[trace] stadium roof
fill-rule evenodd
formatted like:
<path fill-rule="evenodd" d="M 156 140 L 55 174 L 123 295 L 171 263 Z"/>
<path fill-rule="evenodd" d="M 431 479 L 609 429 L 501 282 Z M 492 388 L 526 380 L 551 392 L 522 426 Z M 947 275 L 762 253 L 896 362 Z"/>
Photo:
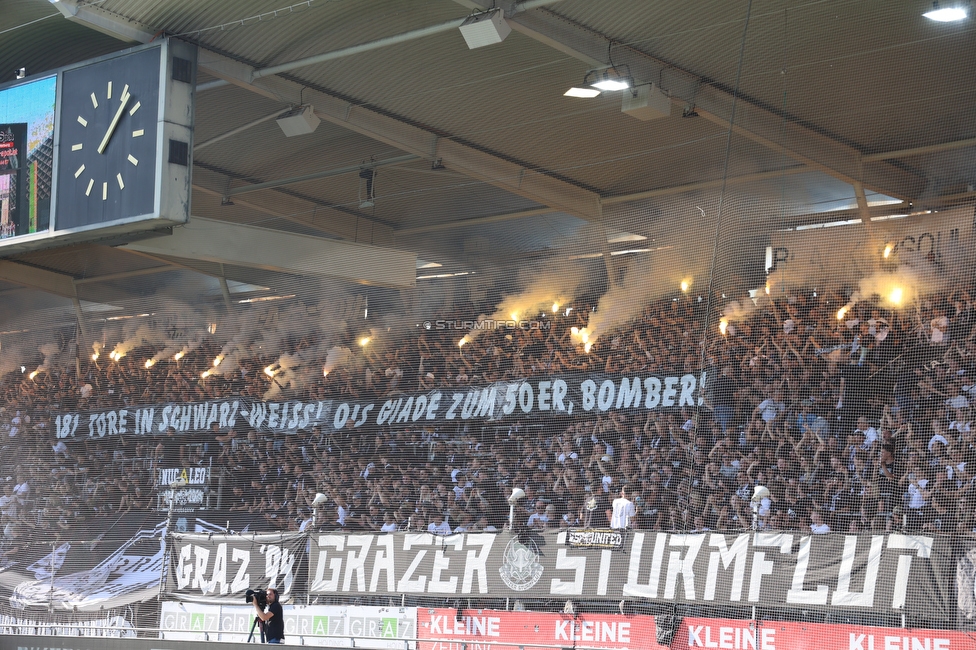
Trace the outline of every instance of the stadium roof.
<path fill-rule="evenodd" d="M 498 271 L 520 261 L 554 256 L 587 260 L 617 252 L 705 236 L 714 218 L 735 222 L 726 245 L 740 252 L 742 275 L 756 274 L 767 232 L 800 224 L 972 201 L 976 172 L 976 22 L 937 23 L 921 18 L 928 1 L 703 0 L 698 2 L 419 0 L 202 1 L 198 0 L 6 0 L 0 19 L 0 81 L 12 80 L 15 68 L 38 73 L 170 34 L 200 46 L 192 201 L 193 217 L 416 254 L 418 275 Z M 115 241 L 17 255 L 0 263 L 0 293 L 12 304 L 38 304 L 36 292 L 101 304 L 138 302 L 175 285 L 213 296 L 260 295 L 301 283 L 301 272 L 288 266 L 193 260 L 159 252 L 149 243 L 120 249 Z M 622 112 L 619 91 L 584 100 L 562 95 L 593 70 L 612 65 L 670 94 L 671 117 L 642 121 Z M 457 26 L 469 13 L 501 7 L 513 31 L 502 43 L 470 50 Z M 273 118 L 299 104 L 311 104 L 322 121 L 315 133 L 286 139 Z M 345 269 L 340 277 L 393 287 L 410 285 L 369 275 L 366 263 Z M 375 169 L 375 201 L 368 207 L 360 171 Z"/>

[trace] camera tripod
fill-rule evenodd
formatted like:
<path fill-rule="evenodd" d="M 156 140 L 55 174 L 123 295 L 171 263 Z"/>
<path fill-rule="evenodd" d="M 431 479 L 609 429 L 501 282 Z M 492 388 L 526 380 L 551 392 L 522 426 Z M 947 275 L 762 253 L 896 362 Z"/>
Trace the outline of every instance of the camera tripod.
<path fill-rule="evenodd" d="M 252 625 L 249 636 L 248 635 L 247 643 L 253 642 L 255 627 L 258 627 L 260 630 L 260 641 L 262 644 L 266 642 L 265 639 L 265 634 L 264 625 L 259 617 L 255 616 Z"/>

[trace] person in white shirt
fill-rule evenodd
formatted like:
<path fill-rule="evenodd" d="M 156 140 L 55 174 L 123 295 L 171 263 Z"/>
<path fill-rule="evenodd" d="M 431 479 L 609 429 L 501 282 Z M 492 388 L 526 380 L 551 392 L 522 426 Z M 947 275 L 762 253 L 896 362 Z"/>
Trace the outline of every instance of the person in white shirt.
<path fill-rule="evenodd" d="M 380 529 L 381 532 L 395 532 L 398 530 L 398 526 L 391 513 L 387 511 L 384 515 L 384 520 L 383 524 Z"/>
<path fill-rule="evenodd" d="M 528 517 L 527 526 L 531 528 L 544 529 L 548 523 L 549 519 L 546 509 L 546 504 L 542 501 L 537 501 L 535 505 L 535 511 Z"/>
<path fill-rule="evenodd" d="M 830 532 L 830 527 L 823 520 L 821 513 L 816 510 L 812 510 L 810 516 L 811 523 L 810 527 L 812 534 L 826 534 Z"/>
<path fill-rule="evenodd" d="M 872 317 L 867 321 L 869 326 L 869 334 L 875 337 L 875 340 L 879 343 L 883 342 L 887 337 L 890 331 L 890 326 L 887 320 L 886 320 L 880 316 L 878 311 L 874 310 L 872 313 Z"/>
<path fill-rule="evenodd" d="M 626 485 L 620 489 L 620 496 L 612 502 L 610 517 L 610 527 L 614 529 L 625 529 L 630 527 L 631 521 L 636 515 L 636 508 L 633 502 L 628 499 Z"/>
<path fill-rule="evenodd" d="M 336 523 L 341 527 L 345 527 L 347 519 L 350 514 L 350 508 L 346 501 L 340 495 L 335 495 L 336 507 Z"/>
<path fill-rule="evenodd" d="M 869 450 L 878 438 L 878 432 L 875 427 L 870 426 L 866 417 L 862 416 L 858 418 L 857 427 L 854 433 L 859 437 L 863 436 L 860 445 L 860 449 Z"/>
<path fill-rule="evenodd" d="M 943 314 L 942 310 L 938 308 L 934 310 L 934 316 L 930 322 L 930 342 L 933 344 L 943 344 L 948 342 L 949 319 Z"/>
<path fill-rule="evenodd" d="M 452 530 L 449 524 L 445 521 L 444 517 L 441 513 L 435 512 L 432 516 L 429 524 L 428 525 L 428 532 L 437 535 L 452 535 Z"/>

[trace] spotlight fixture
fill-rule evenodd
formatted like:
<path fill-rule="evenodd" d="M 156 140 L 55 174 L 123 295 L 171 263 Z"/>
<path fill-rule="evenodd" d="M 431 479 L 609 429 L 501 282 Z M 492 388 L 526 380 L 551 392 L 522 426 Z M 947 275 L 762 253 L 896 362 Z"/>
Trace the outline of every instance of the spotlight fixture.
<path fill-rule="evenodd" d="M 24 79 L 27 75 L 27 71 L 25 67 L 21 67 L 14 71 L 15 79 L 19 80 Z"/>
<path fill-rule="evenodd" d="M 634 84 L 633 78 L 630 74 L 629 67 L 625 65 L 620 65 L 589 71 L 584 78 L 584 84 L 602 91 L 619 91 L 631 88 Z"/>
<path fill-rule="evenodd" d="M 564 93 L 564 96 L 580 98 L 593 98 L 598 96 L 602 93 L 599 89 L 593 88 L 572 87 Z"/>
<path fill-rule="evenodd" d="M 464 39 L 469 49 L 474 49 L 502 42 L 511 32 L 511 28 L 508 24 L 501 9 L 497 8 L 492 10 L 471 15 L 463 21 L 459 28 Z"/>
<path fill-rule="evenodd" d="M 969 8 L 968 5 L 958 5 L 946 7 L 940 7 L 938 0 L 933 1 L 933 8 L 929 11 L 922 14 L 924 17 L 937 22 L 952 22 L 964 20 L 968 17 Z"/>
<path fill-rule="evenodd" d="M 309 134 L 315 131 L 320 122 L 320 118 L 315 115 L 312 105 L 301 105 L 287 111 L 279 116 L 276 121 L 286 137 L 291 137 L 301 135 Z"/>

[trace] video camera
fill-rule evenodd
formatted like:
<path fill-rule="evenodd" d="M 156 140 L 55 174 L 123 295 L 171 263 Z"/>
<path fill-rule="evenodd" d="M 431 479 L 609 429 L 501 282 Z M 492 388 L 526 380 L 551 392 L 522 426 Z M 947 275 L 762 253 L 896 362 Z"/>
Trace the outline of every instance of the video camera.
<path fill-rule="evenodd" d="M 245 593 L 245 602 L 250 603 L 255 600 L 259 606 L 263 608 L 268 605 L 266 591 L 263 589 L 247 589 Z"/>

